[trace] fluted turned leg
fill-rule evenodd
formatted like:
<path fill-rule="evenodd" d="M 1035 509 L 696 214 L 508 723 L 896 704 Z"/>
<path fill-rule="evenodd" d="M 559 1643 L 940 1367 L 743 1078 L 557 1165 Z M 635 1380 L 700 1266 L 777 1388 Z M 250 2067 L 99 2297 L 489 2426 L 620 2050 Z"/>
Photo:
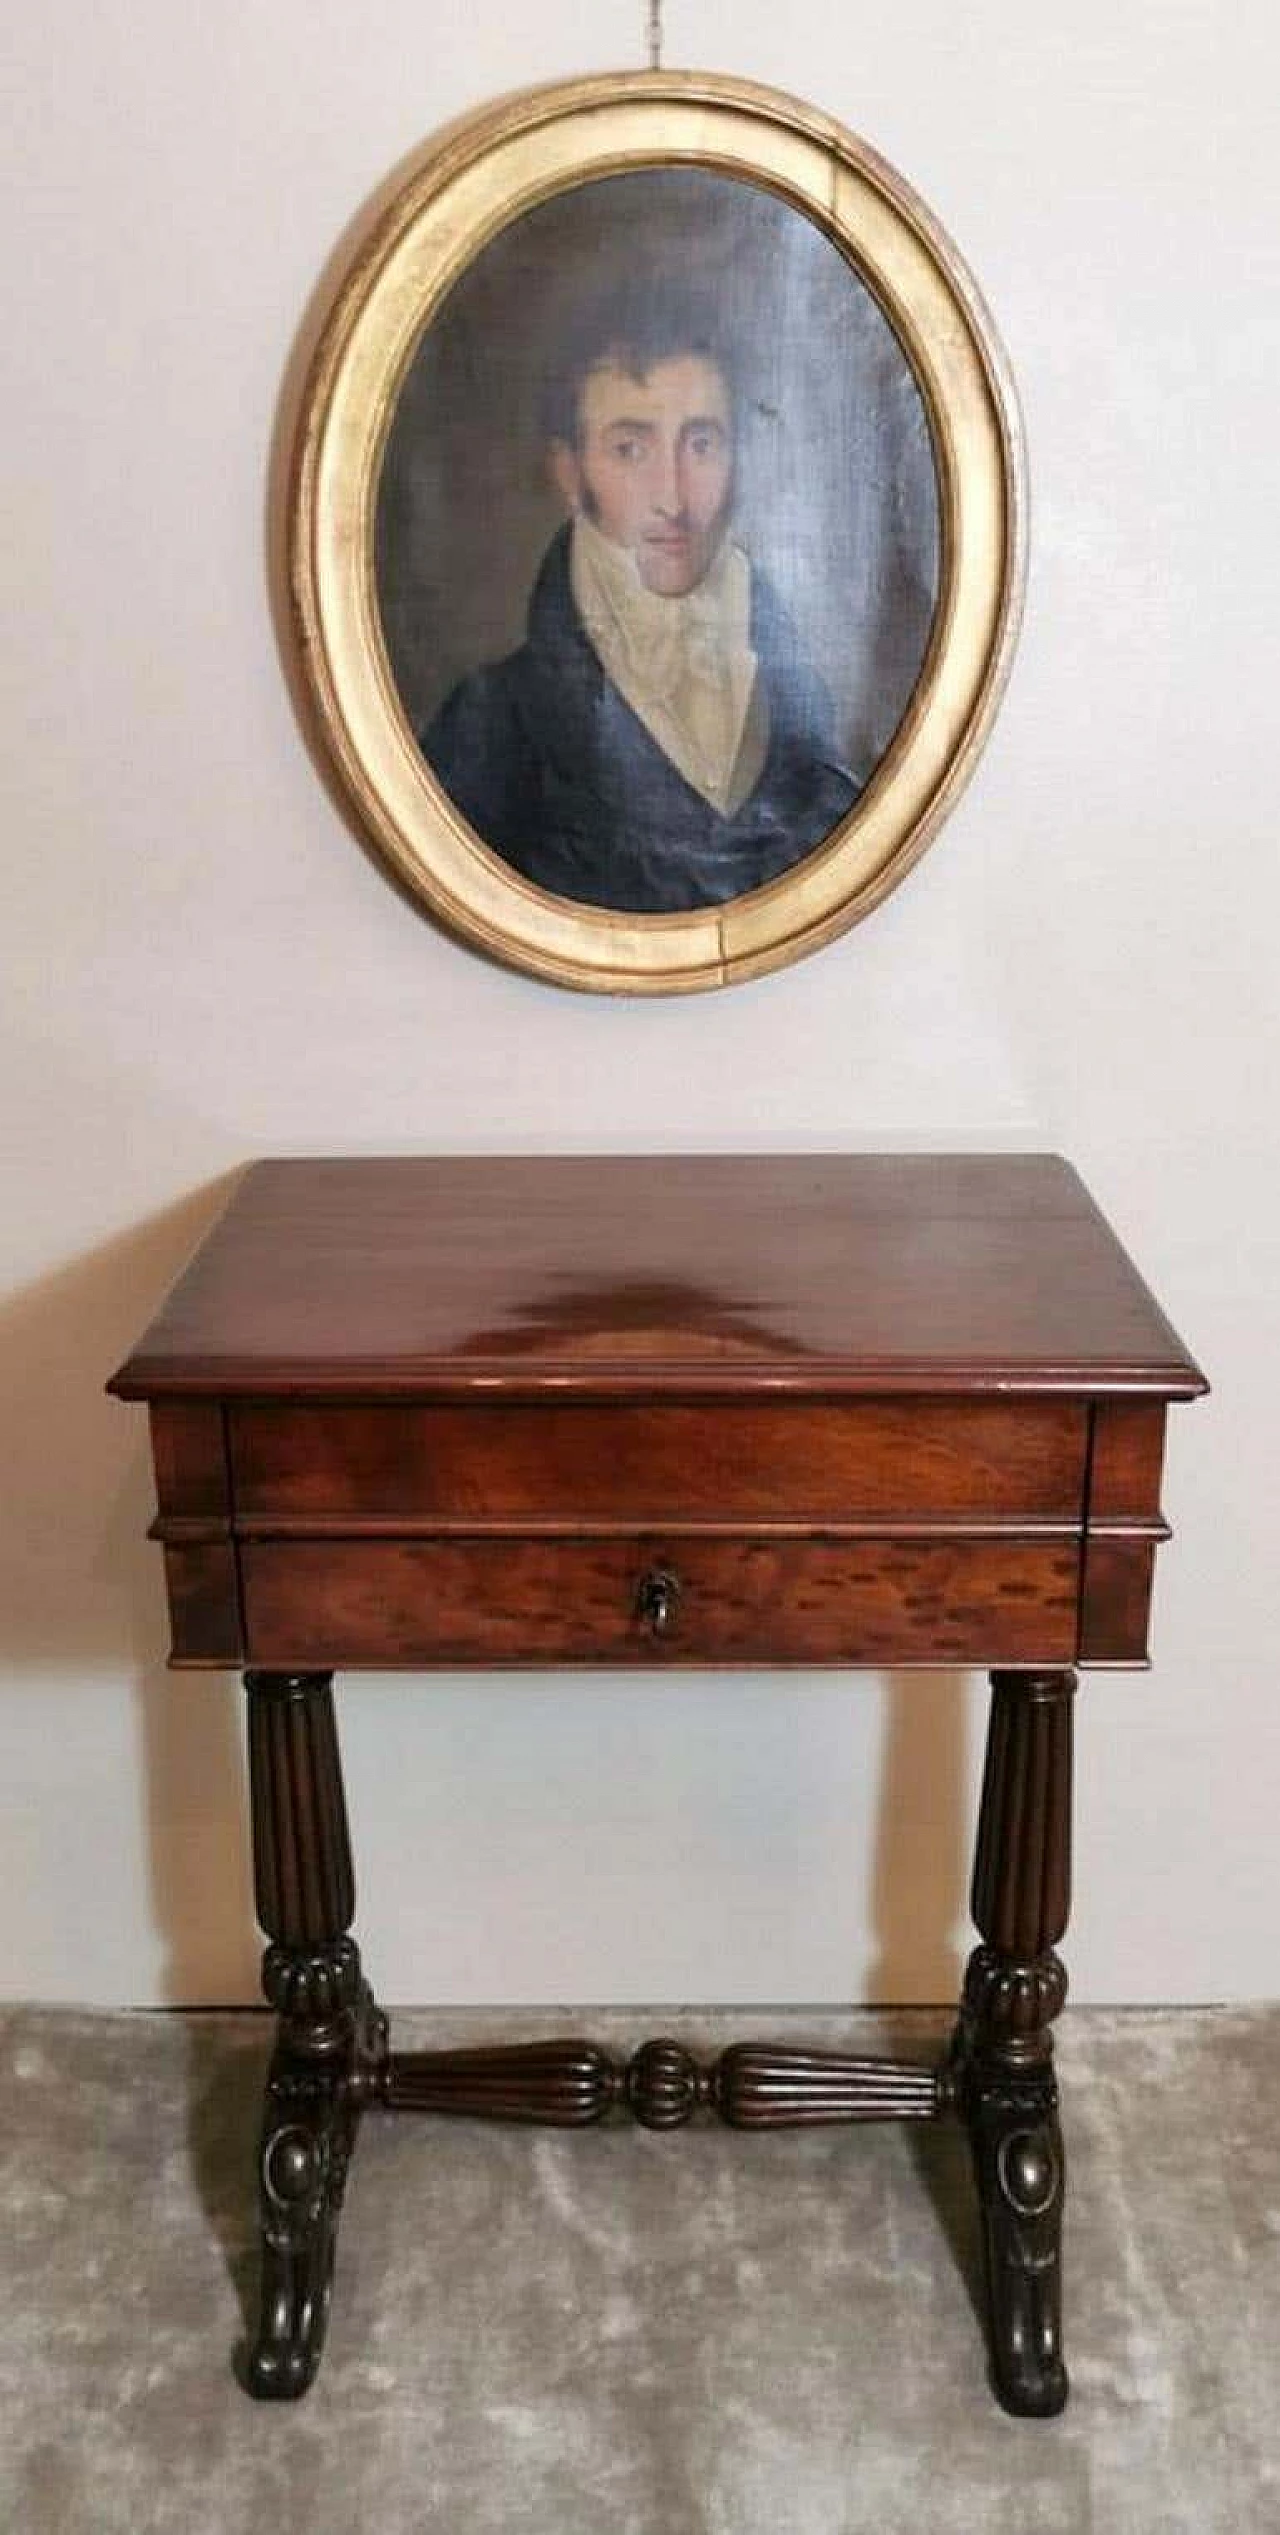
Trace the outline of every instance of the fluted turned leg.
<path fill-rule="evenodd" d="M 358 2117 L 386 2055 L 386 2026 L 361 1975 L 359 1950 L 348 1932 L 354 1913 L 354 1885 L 330 1674 L 246 1674 L 256 1904 L 269 1943 L 263 1961 L 263 1990 L 281 2019 L 267 2080 L 259 2160 L 263 2272 L 260 2328 L 247 2363 L 247 2390 L 260 2398 L 293 2399 L 305 2392 L 318 2367 L 328 2315 L 337 2224 Z"/>
<path fill-rule="evenodd" d="M 1066 2000 L 1066 1972 L 1055 1951 L 1069 1918 L 1073 1675 L 1066 1672 L 992 1673 L 992 1702 L 972 1894 L 972 1915 L 983 1940 L 967 1967 L 954 2067 L 957 2097 L 970 2131 L 984 2232 L 995 2387 L 1007 2410 L 1045 2416 L 1062 2410 L 1069 2386 L 1061 2348 L 1061 2235 L 1064 2170 L 1050 2027 Z"/>

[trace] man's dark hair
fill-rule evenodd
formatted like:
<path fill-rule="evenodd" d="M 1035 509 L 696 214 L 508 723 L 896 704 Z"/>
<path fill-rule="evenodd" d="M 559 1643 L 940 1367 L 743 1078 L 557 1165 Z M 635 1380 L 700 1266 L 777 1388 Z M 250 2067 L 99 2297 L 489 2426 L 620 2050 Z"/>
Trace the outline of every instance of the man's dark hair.
<path fill-rule="evenodd" d="M 678 280 L 661 273 L 650 276 L 632 276 L 577 304 L 561 336 L 543 384 L 540 418 L 545 438 L 580 445 L 582 384 L 592 371 L 610 365 L 637 381 L 645 379 L 657 362 L 690 354 L 714 362 L 724 376 L 732 402 L 736 390 L 731 356 L 711 302 Z"/>

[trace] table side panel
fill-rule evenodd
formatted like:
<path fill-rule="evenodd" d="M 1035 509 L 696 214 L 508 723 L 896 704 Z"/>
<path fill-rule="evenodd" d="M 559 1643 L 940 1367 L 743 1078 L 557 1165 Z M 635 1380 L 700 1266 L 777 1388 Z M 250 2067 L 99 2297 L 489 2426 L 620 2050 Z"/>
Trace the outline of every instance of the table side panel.
<path fill-rule="evenodd" d="M 163 1549 L 171 1634 L 171 1661 L 176 1665 L 235 1666 L 245 1660 L 236 1546 L 229 1538 L 220 1540 L 165 1540 Z"/>
<path fill-rule="evenodd" d="M 1158 1519 L 1167 1405 L 1161 1400 L 1099 1400 L 1094 1411 L 1089 1480 L 1089 1515 L 1091 1523 L 1119 1520 Z"/>
<path fill-rule="evenodd" d="M 175 1399 L 150 1403 L 149 1417 L 158 1509 L 161 1516 L 192 1520 L 204 1517 L 228 1520 L 230 1509 L 230 1488 L 224 1413 L 220 1401 Z"/>
<path fill-rule="evenodd" d="M 1091 1536 L 1084 1552 L 1078 1661 L 1083 1665 L 1145 1666 L 1148 1660 L 1149 1619 L 1153 1588 L 1156 1542 L 1142 1538 L 1121 1539 Z"/>
<path fill-rule="evenodd" d="M 200 1664 L 236 1664 L 242 1655 L 238 1570 L 231 1521 L 231 1498 L 225 1417 L 220 1401 L 178 1399 L 150 1404 L 150 1427 L 158 1512 L 153 1531 L 163 1542 L 173 1661 Z"/>
<path fill-rule="evenodd" d="M 1157 1545 L 1169 1534 L 1159 1506 L 1166 1417 L 1165 1402 L 1105 1400 L 1095 1404 L 1081 1581 L 1079 1662 L 1086 1665 L 1144 1665 L 1148 1659 L 1148 1637 Z"/>

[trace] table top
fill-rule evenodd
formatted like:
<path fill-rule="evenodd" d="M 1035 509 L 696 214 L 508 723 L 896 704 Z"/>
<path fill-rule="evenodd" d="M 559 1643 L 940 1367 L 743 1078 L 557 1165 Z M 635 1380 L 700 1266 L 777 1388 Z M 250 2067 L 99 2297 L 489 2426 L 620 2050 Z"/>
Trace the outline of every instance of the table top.
<path fill-rule="evenodd" d="M 566 1396 L 1067 1392 L 1190 1398 L 1207 1384 L 1070 1166 L 1052 1155 L 815 1156 L 288 1159 L 255 1163 L 110 1388 L 124 1398 Z"/>

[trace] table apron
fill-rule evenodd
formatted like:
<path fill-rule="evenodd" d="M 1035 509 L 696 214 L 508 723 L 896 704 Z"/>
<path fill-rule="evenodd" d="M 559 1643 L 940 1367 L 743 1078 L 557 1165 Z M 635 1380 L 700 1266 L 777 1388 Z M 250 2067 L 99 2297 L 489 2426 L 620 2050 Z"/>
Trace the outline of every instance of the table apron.
<path fill-rule="evenodd" d="M 855 1401 L 725 1402 L 392 1404 L 234 1403 L 226 1413 L 230 1482 L 237 1518 L 346 1516 L 529 1521 L 771 1520 L 830 1521 L 917 1515 L 1080 1520 L 1086 1481 L 1090 1412 L 1080 1399 L 872 1399 Z"/>

